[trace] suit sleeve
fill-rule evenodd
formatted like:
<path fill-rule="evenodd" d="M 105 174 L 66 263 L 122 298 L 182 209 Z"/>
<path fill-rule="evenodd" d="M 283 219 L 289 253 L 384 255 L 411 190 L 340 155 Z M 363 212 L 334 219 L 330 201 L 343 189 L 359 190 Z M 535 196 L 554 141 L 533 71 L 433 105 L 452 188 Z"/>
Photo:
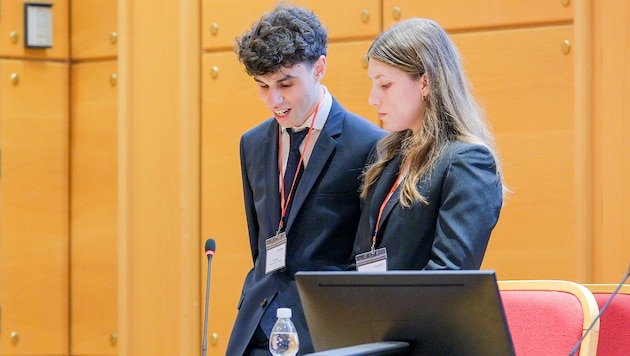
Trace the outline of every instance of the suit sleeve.
<path fill-rule="evenodd" d="M 256 218 L 257 216 L 253 198 L 253 194 L 247 171 L 247 166 L 245 150 L 245 145 L 243 140 L 241 137 L 240 146 L 240 158 L 243 189 L 243 193 L 245 208 L 245 214 L 247 218 L 247 223 L 252 259 L 254 264 L 258 256 L 258 223 Z"/>
<path fill-rule="evenodd" d="M 485 147 L 477 145 L 465 145 L 463 149 L 457 151 L 450 155 L 451 159 L 443 177 L 442 192 L 439 211 L 432 250 L 432 257 L 425 269 L 479 269 L 485 253 L 491 233 L 497 222 L 502 204 L 502 186 L 500 178 L 497 174 L 495 162 L 491 154 Z"/>

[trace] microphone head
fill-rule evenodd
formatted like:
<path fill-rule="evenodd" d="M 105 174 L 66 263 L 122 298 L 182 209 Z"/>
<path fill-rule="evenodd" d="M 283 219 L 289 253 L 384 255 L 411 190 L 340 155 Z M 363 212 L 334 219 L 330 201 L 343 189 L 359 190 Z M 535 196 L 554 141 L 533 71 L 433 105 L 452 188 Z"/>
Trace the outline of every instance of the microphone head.
<path fill-rule="evenodd" d="M 205 244 L 205 247 L 206 255 L 211 256 L 209 255 L 214 255 L 216 248 L 216 244 L 214 239 L 208 239 Z"/>

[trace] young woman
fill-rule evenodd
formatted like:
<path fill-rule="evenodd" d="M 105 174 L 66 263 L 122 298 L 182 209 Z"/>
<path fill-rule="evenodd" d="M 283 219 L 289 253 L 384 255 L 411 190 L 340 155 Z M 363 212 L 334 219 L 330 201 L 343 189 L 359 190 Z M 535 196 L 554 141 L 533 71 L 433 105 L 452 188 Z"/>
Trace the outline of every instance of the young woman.
<path fill-rule="evenodd" d="M 365 203 L 354 245 L 354 257 L 358 271 L 404 270 L 479 269 L 492 231 L 498 220 L 502 205 L 504 188 L 499 161 L 491 133 L 482 111 L 470 92 L 470 84 L 463 69 L 457 48 L 445 32 L 436 22 L 426 19 L 410 19 L 397 24 L 377 37 L 368 51 L 368 75 L 373 83 L 368 102 L 375 107 L 385 129 L 390 133 L 378 143 L 374 163 L 367 167 L 363 176 L 362 197 Z"/>

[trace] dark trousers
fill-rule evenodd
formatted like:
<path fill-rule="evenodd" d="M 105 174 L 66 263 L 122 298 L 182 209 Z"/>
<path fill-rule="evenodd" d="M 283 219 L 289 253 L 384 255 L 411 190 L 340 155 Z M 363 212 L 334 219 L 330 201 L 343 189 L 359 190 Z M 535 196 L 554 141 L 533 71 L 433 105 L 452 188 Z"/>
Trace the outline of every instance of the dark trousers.
<path fill-rule="evenodd" d="M 259 325 L 256 329 L 251 339 L 245 352 L 245 355 L 250 356 L 269 356 L 272 354 L 269 350 L 269 341 L 267 337 L 264 332 Z"/>

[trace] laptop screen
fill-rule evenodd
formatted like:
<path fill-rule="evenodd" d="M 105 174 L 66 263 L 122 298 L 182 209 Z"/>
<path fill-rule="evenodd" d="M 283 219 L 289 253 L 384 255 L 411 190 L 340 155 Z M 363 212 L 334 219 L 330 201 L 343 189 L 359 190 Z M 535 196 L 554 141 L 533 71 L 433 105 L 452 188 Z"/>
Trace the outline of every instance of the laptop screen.
<path fill-rule="evenodd" d="M 381 273 L 365 272 L 298 272 L 295 276 L 315 352 L 381 341 L 404 341 L 410 344 L 411 355 L 515 355 L 501 301 L 494 271 L 476 271 L 390 271 Z"/>

